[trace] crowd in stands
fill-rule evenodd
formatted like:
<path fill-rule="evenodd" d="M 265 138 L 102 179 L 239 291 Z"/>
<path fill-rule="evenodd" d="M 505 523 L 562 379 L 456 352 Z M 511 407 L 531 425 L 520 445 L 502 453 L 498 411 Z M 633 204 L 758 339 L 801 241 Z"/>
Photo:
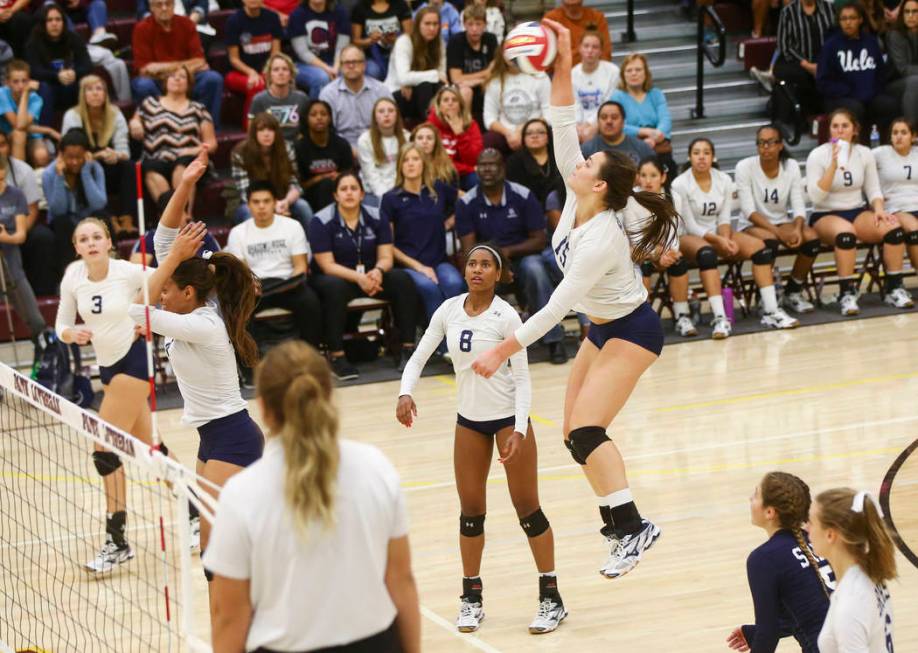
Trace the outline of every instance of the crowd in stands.
<path fill-rule="evenodd" d="M 267 289 L 260 305 L 290 310 L 302 339 L 325 346 L 341 379 L 358 374 L 343 356 L 348 300 L 362 296 L 388 299 L 406 360 L 421 326 L 442 301 L 464 290 L 454 258 L 476 242 L 493 241 L 511 263 L 504 287 L 529 314 L 542 307 L 561 278 L 549 241 L 565 200 L 565 187 L 553 160 L 551 127 L 547 123 L 550 77 L 526 75 L 498 54 L 511 18 L 497 0 L 435 1 L 410 7 L 404 0 L 156 0 L 139 3 L 129 44 L 108 31 L 108 9 L 102 0 L 60 3 L 9 1 L 0 13 L 0 36 L 11 52 L 0 91 L 0 161 L 6 174 L 1 195 L 3 259 L 28 289 L 16 300 L 34 335 L 40 330 L 33 293 L 53 294 L 74 253 L 70 239 L 75 222 L 91 214 L 108 222 L 117 238 L 138 238 L 133 161 L 141 161 L 143 191 L 151 219 L 166 204 L 185 167 L 203 148 L 216 155 L 222 120 L 246 131 L 227 157 L 231 183 L 229 250 L 246 259 Z M 642 267 L 645 277 L 667 271 L 677 333 L 687 337 L 697 332 L 688 310 L 688 267 L 697 265 L 712 311 L 715 338 L 729 336 L 718 265 L 748 258 L 768 326 L 785 329 L 798 323 L 777 304 L 799 313 L 814 309 L 802 288 L 820 247 L 832 248 L 839 268 L 842 314 L 857 314 L 856 243 L 882 243 L 886 302 L 902 308 L 912 305 L 901 279 L 905 256 L 918 264 L 918 151 L 914 145 L 918 112 L 918 2 L 796 0 L 780 3 L 772 76 L 785 81 L 808 115 L 830 114 L 831 142 L 814 147 L 805 164 L 788 158 L 781 126 L 796 119 L 785 95 L 774 94 L 775 127 L 761 129 L 734 176 L 718 169 L 715 142 L 697 138 L 685 152 L 673 151 L 672 117 L 646 57 L 635 52 L 612 64 L 612 38 L 603 13 L 575 0 L 565 0 L 547 15 L 573 30 L 578 131 L 584 155 L 606 149 L 627 153 L 639 171 L 634 185 L 670 196 L 683 218 L 678 241 Z M 797 251 L 794 268 L 780 291 L 772 269 L 781 248 Z M 542 339 L 556 364 L 568 360 L 560 326 Z M 757 34 L 768 29 L 754 0 Z M 223 101 L 235 96 L 235 115 L 224 115 Z M 224 28 L 218 32 L 209 23 L 222 14 Z"/>

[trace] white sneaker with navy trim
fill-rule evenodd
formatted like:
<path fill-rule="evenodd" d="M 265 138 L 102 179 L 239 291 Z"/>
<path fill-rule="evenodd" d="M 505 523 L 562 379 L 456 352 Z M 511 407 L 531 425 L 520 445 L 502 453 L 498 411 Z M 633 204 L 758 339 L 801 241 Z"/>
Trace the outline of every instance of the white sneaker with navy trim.
<path fill-rule="evenodd" d="M 900 286 L 892 290 L 884 296 L 884 302 L 888 305 L 898 308 L 910 308 L 914 306 L 914 302 L 909 292 L 905 288 Z"/>
<path fill-rule="evenodd" d="M 712 338 L 716 340 L 724 339 L 730 336 L 732 332 L 732 325 L 726 317 L 715 317 L 712 323 Z"/>
<path fill-rule="evenodd" d="M 130 546 L 126 543 L 120 547 L 108 536 L 106 542 L 95 558 L 84 565 L 87 570 L 96 573 L 103 573 L 111 570 L 116 566 L 128 561 L 134 557 L 134 553 Z"/>
<path fill-rule="evenodd" d="M 485 614 L 481 603 L 472 603 L 463 598 L 460 605 L 460 611 L 456 622 L 458 630 L 465 633 L 476 631 L 485 617 Z"/>
<path fill-rule="evenodd" d="M 538 611 L 536 616 L 529 626 L 529 632 L 532 634 L 544 634 L 556 630 L 560 623 L 568 614 L 563 605 L 557 603 L 550 598 L 544 598 L 539 605 Z"/>
<path fill-rule="evenodd" d="M 845 293 L 840 296 L 839 300 L 840 308 L 840 312 L 842 316 L 851 316 L 858 315 L 860 311 L 858 306 L 857 295 L 853 293 Z"/>
<path fill-rule="evenodd" d="M 791 317 L 781 308 L 777 308 L 771 313 L 766 313 L 761 316 L 761 324 L 765 326 L 777 329 L 791 329 L 799 326 L 799 320 Z"/>
<path fill-rule="evenodd" d="M 802 292 L 786 293 L 782 300 L 783 305 L 788 308 L 799 314 L 813 312 L 815 308 L 814 304 L 805 298 L 804 294 Z"/>
<path fill-rule="evenodd" d="M 697 335 L 697 331 L 691 319 L 688 315 L 679 315 L 675 322 L 675 331 L 682 337 L 692 337 Z"/>
<path fill-rule="evenodd" d="M 651 547 L 661 534 L 661 530 L 649 520 L 642 519 L 643 528 L 639 531 L 619 537 L 607 536 L 610 549 L 609 555 L 599 572 L 607 578 L 617 578 L 626 574 L 634 568 L 640 561 L 642 554 Z"/>

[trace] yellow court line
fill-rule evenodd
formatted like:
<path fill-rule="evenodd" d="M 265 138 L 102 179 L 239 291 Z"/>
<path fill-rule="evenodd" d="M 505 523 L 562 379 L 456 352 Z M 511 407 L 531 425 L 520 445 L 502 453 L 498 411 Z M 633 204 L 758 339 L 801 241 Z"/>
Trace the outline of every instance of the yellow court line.
<path fill-rule="evenodd" d="M 706 401 L 658 407 L 654 411 L 663 413 L 734 404 L 766 399 L 829 391 L 839 389 L 849 388 L 874 383 L 885 383 L 893 381 L 910 379 L 918 377 L 918 372 L 859 378 L 847 381 L 794 388 L 749 394 Z"/>

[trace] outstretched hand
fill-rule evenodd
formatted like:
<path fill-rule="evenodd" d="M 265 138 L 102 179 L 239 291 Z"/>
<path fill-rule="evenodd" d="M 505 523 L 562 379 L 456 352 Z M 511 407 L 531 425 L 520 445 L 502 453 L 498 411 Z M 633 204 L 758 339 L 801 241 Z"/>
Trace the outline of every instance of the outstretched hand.
<path fill-rule="evenodd" d="M 566 63 L 570 65 L 572 61 L 572 54 L 571 33 L 569 29 L 559 22 L 545 18 L 544 17 L 541 22 L 555 32 L 557 36 L 557 45 L 556 66 L 560 63 Z"/>
<path fill-rule="evenodd" d="M 177 235 L 170 251 L 170 256 L 175 256 L 179 262 L 192 258 L 196 255 L 203 243 L 207 230 L 206 225 L 202 222 L 192 222 L 183 227 Z"/>
<path fill-rule="evenodd" d="M 209 159 L 208 150 L 203 146 L 196 157 L 185 169 L 182 175 L 182 184 L 196 184 L 200 178 L 204 175 L 208 168 Z"/>

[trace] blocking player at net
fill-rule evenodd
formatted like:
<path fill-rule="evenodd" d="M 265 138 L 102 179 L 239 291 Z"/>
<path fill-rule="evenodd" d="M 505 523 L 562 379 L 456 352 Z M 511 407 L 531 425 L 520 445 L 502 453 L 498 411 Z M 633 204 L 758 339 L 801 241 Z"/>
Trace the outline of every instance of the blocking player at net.
<path fill-rule="evenodd" d="M 454 444 L 454 468 L 461 507 L 460 524 L 460 549 L 463 567 L 463 589 L 457 626 L 462 633 L 476 631 L 484 617 L 480 568 L 484 545 L 484 525 L 486 510 L 486 487 L 495 441 L 506 471 L 510 495 L 539 571 L 539 609 L 529 628 L 532 634 L 552 632 L 567 615 L 557 585 L 555 570 L 553 533 L 539 503 L 537 473 L 537 448 L 529 418 L 531 391 L 526 350 L 517 351 L 489 378 L 478 377 L 470 367 L 475 357 L 512 334 L 522 324 L 514 308 L 494 293 L 503 268 L 503 261 L 496 246 L 478 244 L 468 254 L 465 271 L 469 292 L 446 300 L 434 313 L 422 339 L 408 362 L 403 375 L 396 412 L 398 421 L 410 428 L 418 411 L 412 395 L 425 364 L 445 337 L 456 375 L 459 402 Z"/>

